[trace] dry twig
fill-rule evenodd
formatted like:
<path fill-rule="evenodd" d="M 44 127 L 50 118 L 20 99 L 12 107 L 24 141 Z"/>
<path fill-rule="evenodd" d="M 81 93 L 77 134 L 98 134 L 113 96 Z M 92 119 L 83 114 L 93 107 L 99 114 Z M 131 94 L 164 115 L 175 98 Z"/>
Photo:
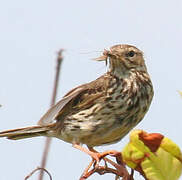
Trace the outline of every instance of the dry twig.
<path fill-rule="evenodd" d="M 48 172 L 49 171 L 44 168 L 37 167 L 37 168 L 33 170 L 30 174 L 26 176 L 24 180 L 26 180 L 32 176 L 35 172 L 39 170 L 44 171 L 49 175 L 50 180 L 52 180 L 52 178 L 51 174 Z"/>
<path fill-rule="evenodd" d="M 92 175 L 92 174 L 97 173 L 101 175 L 108 173 L 111 173 L 116 175 L 115 180 L 119 180 L 119 179 L 121 176 L 123 180 L 134 180 L 133 175 L 133 170 L 131 174 L 129 174 L 125 166 L 125 165 L 122 160 L 122 156 L 120 152 L 114 151 L 116 152 L 112 151 L 115 153 L 111 154 L 107 154 L 113 156 L 116 158 L 116 163 L 109 159 L 105 157 L 103 159 L 105 162 L 105 166 L 96 166 L 94 165 L 92 170 L 88 171 L 87 172 L 87 173 L 82 175 L 80 178 L 80 180 L 85 180 Z M 116 169 L 111 168 L 107 166 L 107 162 L 108 163 L 114 167 Z M 95 164 L 94 163 L 90 163 L 93 164 Z M 93 160 L 91 161 L 93 162 Z"/>
<path fill-rule="evenodd" d="M 53 91 L 52 95 L 51 104 L 50 106 L 52 107 L 55 103 L 57 92 L 58 85 L 60 72 L 61 66 L 63 60 L 63 56 L 62 55 L 63 49 L 61 49 L 58 53 L 57 60 L 56 71 L 54 83 Z M 43 154 L 41 164 L 42 169 L 44 169 L 46 165 L 48 155 L 50 147 L 51 142 L 51 138 L 46 138 L 46 140 Z M 41 169 L 39 176 L 39 180 L 42 180 L 43 179 L 43 175 L 44 171 L 42 170 Z"/>

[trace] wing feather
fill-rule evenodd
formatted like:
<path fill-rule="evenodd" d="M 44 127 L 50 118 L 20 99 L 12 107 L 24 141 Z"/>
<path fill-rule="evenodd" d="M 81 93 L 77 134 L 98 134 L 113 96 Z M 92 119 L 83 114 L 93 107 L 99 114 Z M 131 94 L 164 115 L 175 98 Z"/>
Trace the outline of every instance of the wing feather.
<path fill-rule="evenodd" d="M 38 125 L 47 125 L 53 123 L 55 119 L 58 120 L 63 119 L 65 115 L 69 114 L 71 112 L 76 109 L 79 110 L 83 108 L 86 108 L 94 103 L 94 101 L 101 97 L 103 95 L 103 91 L 105 91 L 105 87 L 107 82 L 104 77 L 105 76 L 102 76 L 96 80 L 89 83 L 85 84 L 73 89 L 66 94 L 57 104 L 50 108 L 44 116 L 38 121 Z"/>
<path fill-rule="evenodd" d="M 63 108 L 74 98 L 84 90 L 84 88 L 78 87 L 80 88 L 75 88 L 74 91 L 73 91 L 66 96 L 62 99 L 55 105 L 49 109 L 46 113 L 38 122 L 39 125 L 46 125 L 50 124 L 54 121 L 56 117 Z"/>

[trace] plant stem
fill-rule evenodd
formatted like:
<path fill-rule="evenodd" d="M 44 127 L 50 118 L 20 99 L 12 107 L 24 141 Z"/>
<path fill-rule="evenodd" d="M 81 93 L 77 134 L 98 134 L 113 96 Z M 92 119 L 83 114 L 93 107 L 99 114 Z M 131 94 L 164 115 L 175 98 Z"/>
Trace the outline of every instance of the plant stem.
<path fill-rule="evenodd" d="M 61 49 L 58 53 L 57 59 L 56 72 L 54 82 L 53 92 L 52 95 L 50 107 L 51 107 L 55 104 L 57 92 L 59 80 L 60 74 L 61 65 L 63 60 L 63 56 L 62 55 L 63 49 Z M 39 178 L 37 179 L 42 180 L 43 180 L 44 171 L 42 170 L 45 168 L 47 161 L 49 151 L 51 143 L 51 138 L 46 138 L 44 149 L 43 153 L 40 167 L 43 168 L 40 171 Z"/>

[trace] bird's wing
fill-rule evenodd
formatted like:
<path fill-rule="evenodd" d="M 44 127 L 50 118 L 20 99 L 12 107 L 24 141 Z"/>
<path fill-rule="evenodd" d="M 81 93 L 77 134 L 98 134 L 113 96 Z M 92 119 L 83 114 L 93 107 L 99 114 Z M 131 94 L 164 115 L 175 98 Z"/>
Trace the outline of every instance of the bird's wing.
<path fill-rule="evenodd" d="M 78 111 L 83 108 L 86 108 L 92 105 L 95 100 L 103 95 L 103 89 L 105 86 L 106 81 L 101 77 L 94 81 L 93 81 L 90 83 L 80 86 L 72 90 L 65 95 L 57 104 L 50 108 L 47 112 L 38 122 L 39 125 L 47 125 L 53 123 L 54 119 L 58 120 L 62 119 L 64 116 L 70 113 L 74 110 L 77 109 Z"/>
<path fill-rule="evenodd" d="M 56 117 L 63 108 L 71 101 L 73 101 L 71 100 L 80 94 L 80 93 L 84 91 L 84 88 L 80 87 L 76 88 L 71 91 L 65 96 L 56 104 L 47 111 L 47 112 L 38 122 L 39 125 L 46 125 L 52 123 L 54 121 Z"/>

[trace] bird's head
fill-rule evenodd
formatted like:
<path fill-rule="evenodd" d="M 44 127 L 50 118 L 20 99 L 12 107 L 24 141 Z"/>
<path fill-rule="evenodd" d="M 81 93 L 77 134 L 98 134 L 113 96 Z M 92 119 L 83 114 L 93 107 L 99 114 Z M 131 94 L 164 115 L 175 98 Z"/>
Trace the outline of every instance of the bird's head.
<path fill-rule="evenodd" d="M 109 50 L 104 50 L 103 55 L 100 57 L 95 59 L 95 60 L 100 61 L 106 61 L 106 63 L 109 59 L 110 68 L 109 68 L 111 72 L 117 71 L 128 72 L 132 69 L 141 70 L 146 70 L 146 68 L 144 60 L 142 51 L 141 51 L 137 48 L 135 46 L 127 45 L 114 45 L 116 46 L 112 46 Z"/>

